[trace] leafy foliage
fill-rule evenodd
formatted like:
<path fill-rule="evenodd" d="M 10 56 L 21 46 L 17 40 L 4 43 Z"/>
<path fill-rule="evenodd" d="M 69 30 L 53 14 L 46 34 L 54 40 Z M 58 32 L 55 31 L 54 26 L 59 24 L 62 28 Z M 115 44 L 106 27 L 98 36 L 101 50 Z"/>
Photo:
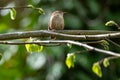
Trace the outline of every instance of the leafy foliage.
<path fill-rule="evenodd" d="M 26 44 L 25 46 L 28 52 L 31 53 L 38 53 L 42 51 L 43 50 L 43 46 L 42 46 L 35 44 Z M 32 38 L 31 37 L 29 41 L 28 39 L 28 42 L 34 42 Z"/>
<path fill-rule="evenodd" d="M 72 44 L 68 43 L 67 42 L 67 46 L 70 48 L 72 48 Z"/>
<path fill-rule="evenodd" d="M 120 5 L 119 0 L 113 1 L 112 0 L 108 1 L 86 0 L 87 1 L 75 0 L 24 0 L 8 0 L 4 0 L 0 2 L 1 7 L 24 6 L 28 5 L 29 8 L 20 9 L 16 8 L 15 9 L 17 12 L 18 17 L 15 19 L 17 17 L 13 16 L 14 12 L 15 11 L 11 11 L 12 12 L 12 16 L 11 15 L 9 16 L 9 10 L 7 13 L 7 10 L 2 10 L 1 8 L 0 15 L 0 33 L 7 32 L 11 32 L 35 30 L 40 30 L 44 29 L 47 30 L 49 18 L 52 12 L 56 10 L 61 10 L 69 13 L 64 15 L 65 23 L 65 29 L 74 30 L 72 29 L 83 30 L 114 30 L 114 26 L 113 28 L 109 27 L 105 27 L 104 22 L 110 20 L 114 20 L 115 24 L 117 20 L 118 24 L 119 22 L 119 16 L 120 12 L 118 6 Z M 15 47 L 6 45 L 0 45 L 0 51 L 2 54 L 2 58 L 0 62 L 0 80 L 51 80 L 80 80 L 98 80 L 98 78 L 96 79 L 96 76 L 92 76 L 95 74 L 91 74 L 91 70 L 90 68 L 92 63 L 97 59 L 97 60 L 104 56 L 105 55 L 99 54 L 82 54 L 75 56 L 80 58 L 78 59 L 80 60 L 76 60 L 77 65 L 72 69 L 70 70 L 66 69 L 63 63 L 63 60 L 65 60 L 65 56 L 67 52 L 68 53 L 72 51 L 79 51 L 83 49 L 84 48 L 73 46 L 69 49 L 63 46 L 48 47 L 45 47 L 43 52 L 47 58 L 46 57 L 47 60 L 44 65 L 34 70 L 30 69 L 31 65 L 35 66 L 35 64 L 39 66 L 40 62 L 38 61 L 42 61 L 44 60 L 38 57 L 42 55 L 40 54 L 31 54 L 27 55 L 25 47 L 20 45 L 20 46 Z M 106 73 L 104 78 L 101 80 L 105 80 L 109 79 L 113 80 L 118 79 L 120 69 L 116 67 L 120 67 L 119 62 L 120 64 L 120 60 L 116 60 L 115 63 L 111 63 L 114 68 L 107 68 L 107 71 L 103 71 L 103 73 Z M 102 45 L 106 50 L 111 49 L 109 45 L 104 46 L 103 42 Z M 114 47 L 114 51 L 118 52 L 119 50 L 118 48 Z M 41 15 L 42 12 L 41 7 L 44 11 L 45 15 Z M 35 8 L 40 8 L 40 14 L 35 11 L 39 11 L 39 10 Z M 56 63 L 61 63 L 57 66 L 53 67 Z M 38 52 L 39 48 L 35 48 L 33 44 L 33 48 L 37 49 L 36 52 Z M 12 17 L 12 18 L 11 19 L 15 21 L 13 21 L 9 20 L 9 17 Z M 114 74 L 115 71 L 118 71 L 117 74 Z M 105 61 L 106 66 L 108 63 Z M 31 53 L 34 50 L 30 50 Z M 30 64 L 26 63 L 30 61 Z M 106 7 L 106 3 L 110 5 L 107 5 Z M 113 76 L 108 76 L 111 74 Z M 36 57 L 36 55 L 40 55 Z"/>
<path fill-rule="evenodd" d="M 16 10 L 13 8 L 11 8 L 10 11 L 10 16 L 12 20 L 15 20 L 16 16 Z"/>
<path fill-rule="evenodd" d="M 34 6 L 30 4 L 28 5 L 27 6 L 27 7 L 34 8 Z"/>
<path fill-rule="evenodd" d="M 96 63 L 94 63 L 92 67 L 92 70 L 97 76 L 102 77 L 102 73 L 101 68 L 98 62 Z"/>
<path fill-rule="evenodd" d="M 109 21 L 107 22 L 106 22 L 105 26 L 114 26 L 118 28 L 119 30 L 120 28 L 120 26 L 114 21 Z"/>
<path fill-rule="evenodd" d="M 105 26 L 115 26 L 117 23 L 114 21 L 110 21 L 106 22 Z"/>
<path fill-rule="evenodd" d="M 110 59 L 105 58 L 103 62 L 104 67 L 108 67 L 110 65 L 109 60 Z"/>
<path fill-rule="evenodd" d="M 43 50 L 43 46 L 41 46 L 34 44 L 26 44 L 25 46 L 28 52 L 31 53 L 35 53 L 33 52 L 37 53 L 41 52 Z"/>
<path fill-rule="evenodd" d="M 39 13 L 41 14 L 45 14 L 44 10 L 41 8 L 37 8 L 30 4 L 28 5 L 27 6 L 27 7 L 38 10 Z"/>
<path fill-rule="evenodd" d="M 105 40 L 101 40 L 100 43 L 104 48 L 105 50 L 109 50 L 109 43 Z"/>
<path fill-rule="evenodd" d="M 74 63 L 75 59 L 76 58 L 74 53 L 69 53 L 71 54 L 67 54 L 67 58 L 66 58 L 65 62 L 68 68 L 74 67 Z"/>
<path fill-rule="evenodd" d="M 37 8 L 39 13 L 41 14 L 45 14 L 44 10 L 41 8 Z"/>

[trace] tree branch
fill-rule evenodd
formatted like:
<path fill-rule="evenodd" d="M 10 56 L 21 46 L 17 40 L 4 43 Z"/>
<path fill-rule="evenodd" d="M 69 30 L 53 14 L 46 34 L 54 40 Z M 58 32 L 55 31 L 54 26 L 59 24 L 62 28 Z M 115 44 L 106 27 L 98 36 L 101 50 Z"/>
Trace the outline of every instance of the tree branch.
<path fill-rule="evenodd" d="M 17 45 L 30 44 L 36 44 L 40 45 L 47 44 L 67 44 L 68 43 L 79 46 L 86 48 L 90 51 L 94 51 L 99 52 L 110 55 L 120 57 L 120 53 L 116 53 L 111 51 L 104 50 L 90 46 L 86 44 L 80 42 L 68 40 L 43 40 L 45 41 L 41 41 L 27 42 L 10 42 L 4 41 L 0 41 L 0 44 L 4 44 Z"/>
<path fill-rule="evenodd" d="M 0 7 L 0 10 L 10 9 L 13 8 L 17 9 L 26 8 L 32 8 L 28 6 L 16 6 L 18 7 L 15 6 L 13 7 Z"/>
<path fill-rule="evenodd" d="M 100 60 L 101 61 L 96 61 L 99 62 L 101 65 L 103 63 L 104 59 L 108 59 L 110 61 L 111 60 L 120 58 L 120 57 L 116 56 L 109 56 L 111 57 L 106 57 Z"/>
<path fill-rule="evenodd" d="M 89 31 L 90 30 L 83 31 L 85 30 L 81 31 L 83 30 L 57 30 L 53 32 L 54 31 L 43 30 L 39 30 L 37 31 L 31 31 L 19 32 L 15 32 L 0 34 L 0 40 L 4 40 L 19 39 L 25 38 L 36 37 L 41 37 L 39 38 L 45 37 L 49 37 L 50 35 L 54 35 L 58 38 L 56 39 L 62 39 L 66 40 L 64 39 L 71 40 L 99 40 L 107 38 L 120 38 L 120 32 L 110 31 L 95 31 L 97 30 L 93 31 L 95 30 Z M 103 33 L 105 34 L 102 34 Z M 75 35 L 72 35 L 73 34 Z"/>
<path fill-rule="evenodd" d="M 107 41 L 111 42 L 111 43 L 119 48 L 120 48 L 120 45 L 116 43 L 111 40 L 106 38 Z"/>

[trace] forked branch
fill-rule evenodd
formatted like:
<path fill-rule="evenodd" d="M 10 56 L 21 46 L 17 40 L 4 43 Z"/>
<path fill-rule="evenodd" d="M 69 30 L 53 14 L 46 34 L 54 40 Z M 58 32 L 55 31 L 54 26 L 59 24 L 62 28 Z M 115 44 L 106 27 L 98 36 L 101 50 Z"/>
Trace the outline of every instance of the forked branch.
<path fill-rule="evenodd" d="M 36 37 L 41 37 L 39 38 L 45 37 L 49 37 L 50 35 L 54 35 L 58 38 L 56 39 L 69 40 L 99 40 L 107 38 L 120 38 L 120 32 L 110 31 L 106 31 L 100 32 L 102 31 L 96 31 L 92 30 L 91 32 L 89 31 L 85 33 L 83 29 L 83 32 L 82 30 L 78 31 L 80 30 L 57 30 L 53 32 L 54 31 L 43 30 L 40 30 L 36 31 L 31 31 L 17 32 L 12 32 L 8 33 L 0 34 L 0 40 L 4 40 L 19 39 L 25 38 Z"/>
<path fill-rule="evenodd" d="M 116 53 L 111 51 L 104 50 L 90 46 L 86 44 L 80 42 L 69 40 L 42 40 L 44 41 L 40 41 L 28 42 L 10 42 L 4 41 L 0 41 L 0 44 L 4 44 L 17 45 L 30 44 L 36 44 L 40 45 L 47 44 L 69 44 L 67 43 L 71 44 L 83 47 L 89 50 L 90 51 L 94 51 L 106 54 L 114 56 L 120 57 L 120 53 Z"/>

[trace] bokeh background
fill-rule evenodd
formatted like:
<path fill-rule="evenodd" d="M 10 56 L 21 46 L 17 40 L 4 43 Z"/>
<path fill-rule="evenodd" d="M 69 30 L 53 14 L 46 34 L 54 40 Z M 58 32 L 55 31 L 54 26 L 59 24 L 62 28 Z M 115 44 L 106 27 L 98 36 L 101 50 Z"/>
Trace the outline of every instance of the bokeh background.
<path fill-rule="evenodd" d="M 67 55 L 67 53 L 83 50 L 83 47 L 73 46 L 71 49 L 65 45 L 52 47 L 44 47 L 44 50 L 40 53 L 29 54 L 26 50 L 24 45 L 0 45 L 0 53 L 4 54 L 3 55 L 2 58 L 0 62 L 0 80 L 120 80 L 120 59 L 118 59 L 110 61 L 111 65 L 107 68 L 102 67 L 103 76 L 104 77 L 100 78 L 93 73 L 91 68 L 94 62 L 98 61 L 107 56 L 101 53 L 93 52 L 91 53 L 87 52 L 79 54 L 76 54 L 75 68 L 68 69 L 66 65 L 65 64 L 65 59 Z M 65 23 L 65 29 L 68 30 L 118 30 L 114 27 L 105 27 L 105 23 L 110 20 L 114 20 L 118 23 L 120 22 L 119 17 L 120 19 L 120 1 L 118 0 L 0 0 L 0 7 L 22 6 L 26 6 L 30 4 L 36 7 L 41 7 L 45 11 L 45 15 L 42 15 L 35 10 L 26 8 L 16 9 L 17 13 L 17 16 L 15 20 L 10 20 L 9 10 L 0 10 L 0 33 L 14 32 L 19 31 L 43 30 L 47 30 L 47 27 L 51 13 L 56 10 L 61 10 L 69 13 L 64 15 Z M 119 48 L 113 45 L 110 45 L 110 50 L 117 52 L 120 52 Z M 97 47 L 103 48 L 101 46 L 97 45 Z"/>

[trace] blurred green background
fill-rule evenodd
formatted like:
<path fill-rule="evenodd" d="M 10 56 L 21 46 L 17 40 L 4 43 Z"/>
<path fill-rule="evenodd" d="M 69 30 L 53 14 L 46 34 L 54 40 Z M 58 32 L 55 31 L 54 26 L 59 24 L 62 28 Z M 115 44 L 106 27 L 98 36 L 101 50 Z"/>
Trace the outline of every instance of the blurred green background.
<path fill-rule="evenodd" d="M 2 58 L 0 62 L 0 80 L 120 80 L 120 59 L 118 59 L 110 61 L 111 65 L 107 68 L 102 67 L 103 76 L 104 77 L 100 78 L 93 73 L 91 68 L 94 62 L 98 61 L 107 56 L 101 53 L 95 52 L 90 53 L 86 52 L 87 53 L 76 54 L 75 68 L 68 69 L 66 65 L 65 64 L 65 59 L 68 53 L 82 50 L 83 48 L 77 46 L 73 46 L 70 50 L 66 45 L 61 46 L 49 47 L 44 47 L 44 50 L 40 53 L 29 54 L 26 50 L 24 45 L 19 46 L 15 45 L 0 45 L 0 53 L 4 54 L 3 55 Z M 33 5 L 36 7 L 41 7 L 45 11 L 45 15 L 40 15 L 36 10 L 30 9 L 16 9 L 17 13 L 17 16 L 15 20 L 10 20 L 9 10 L 0 10 L 0 33 L 14 32 L 19 31 L 41 30 L 47 30 L 47 27 L 51 13 L 56 10 L 60 10 L 68 12 L 68 13 L 64 15 L 65 23 L 65 30 L 69 29 L 70 30 L 118 30 L 114 27 L 105 27 L 105 23 L 110 20 L 113 20 L 119 23 L 120 13 L 120 1 L 118 0 L 0 0 L 0 7 L 22 6 L 25 6 L 29 4 Z M 110 50 L 117 52 L 120 52 L 119 48 L 113 45 L 110 45 Z M 99 44 L 98 47 L 100 47 Z"/>

